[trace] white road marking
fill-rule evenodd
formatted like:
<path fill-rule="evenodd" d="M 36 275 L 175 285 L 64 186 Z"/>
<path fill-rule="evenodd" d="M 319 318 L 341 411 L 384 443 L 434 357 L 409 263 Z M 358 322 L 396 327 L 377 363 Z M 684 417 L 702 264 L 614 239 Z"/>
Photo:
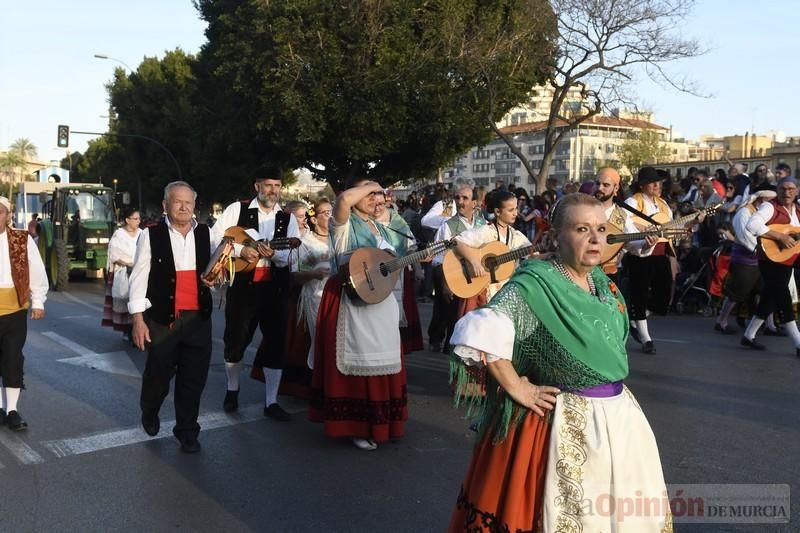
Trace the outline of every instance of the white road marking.
<path fill-rule="evenodd" d="M 72 351 L 80 355 L 76 357 L 57 359 L 58 362 L 91 368 L 105 372 L 140 378 L 141 373 L 125 351 L 118 351 L 106 353 L 97 353 L 83 346 L 52 331 L 44 331 L 42 335 Z"/>
<path fill-rule="evenodd" d="M 0 433 L 0 443 L 4 446 L 23 464 L 36 464 L 43 463 L 44 459 L 32 448 L 17 436 L 13 434 L 4 431 Z"/>
<path fill-rule="evenodd" d="M 176 424 L 174 420 L 161 421 L 161 431 L 154 437 L 148 436 L 141 427 L 130 428 L 100 433 L 79 437 L 60 440 L 45 441 L 41 444 L 60 458 L 75 455 L 84 454 L 146 441 L 173 437 L 171 428 Z M 236 413 L 215 412 L 202 415 L 197 419 L 203 431 L 241 424 L 263 419 L 263 405 L 253 405 L 242 408 Z M 305 410 L 305 408 L 301 408 L 287 411 L 294 414 Z"/>
<path fill-rule="evenodd" d="M 89 303 L 67 292 L 61 292 L 57 293 L 72 301 L 76 303 L 97 311 L 101 313 L 103 312 L 103 307 L 92 304 Z"/>

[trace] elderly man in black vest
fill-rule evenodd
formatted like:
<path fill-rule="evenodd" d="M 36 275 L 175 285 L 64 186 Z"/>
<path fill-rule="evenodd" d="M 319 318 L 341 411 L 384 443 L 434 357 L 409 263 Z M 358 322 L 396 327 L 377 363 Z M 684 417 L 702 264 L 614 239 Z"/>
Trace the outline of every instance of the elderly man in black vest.
<path fill-rule="evenodd" d="M 252 376 L 259 380 L 263 375 L 265 386 L 265 400 L 264 415 L 278 421 L 288 421 L 292 417 L 276 401 L 285 361 L 286 297 L 290 270 L 297 270 L 297 263 L 290 261 L 290 250 L 274 250 L 268 246 L 250 247 L 235 244 L 234 256 L 256 263 L 255 269 L 249 272 L 240 272 L 235 275 L 233 284 L 227 289 L 225 314 L 226 323 L 224 335 L 227 390 L 223 405 L 226 413 L 238 410 L 239 378 L 242 357 L 254 335 L 256 327 L 260 327 L 263 339 L 255 356 Z M 226 230 L 234 225 L 246 228 L 251 235 L 267 242 L 280 238 L 300 237 L 298 223 L 292 214 L 285 213 L 279 204 L 283 173 L 277 166 L 264 166 L 256 171 L 254 183 L 256 197 L 250 201 L 234 202 L 227 207 L 212 229 L 212 244 L 217 245 L 222 239 Z"/>
<path fill-rule="evenodd" d="M 201 280 L 201 273 L 209 261 L 211 252 L 209 228 L 193 219 L 196 196 L 194 189 L 187 182 L 177 181 L 165 186 L 163 205 L 166 216 L 158 225 L 144 230 L 138 241 L 135 262 L 129 281 L 129 310 L 133 320 L 132 339 L 140 350 L 149 349 L 143 378 L 140 404 L 142 412 L 142 426 L 148 435 L 156 436 L 160 429 L 159 410 L 169 391 L 171 378 L 175 376 L 174 396 L 176 423 L 173 432 L 185 454 L 200 451 L 198 415 L 201 396 L 206 382 L 211 354 L 211 320 L 212 300 L 209 290 Z"/>

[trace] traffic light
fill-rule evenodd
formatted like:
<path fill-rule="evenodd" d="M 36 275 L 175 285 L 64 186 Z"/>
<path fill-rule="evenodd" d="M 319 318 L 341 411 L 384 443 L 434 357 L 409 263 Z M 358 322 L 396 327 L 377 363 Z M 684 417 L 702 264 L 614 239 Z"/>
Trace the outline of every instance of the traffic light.
<path fill-rule="evenodd" d="M 69 148 L 69 125 L 58 125 L 57 142 L 57 146 L 60 148 Z"/>

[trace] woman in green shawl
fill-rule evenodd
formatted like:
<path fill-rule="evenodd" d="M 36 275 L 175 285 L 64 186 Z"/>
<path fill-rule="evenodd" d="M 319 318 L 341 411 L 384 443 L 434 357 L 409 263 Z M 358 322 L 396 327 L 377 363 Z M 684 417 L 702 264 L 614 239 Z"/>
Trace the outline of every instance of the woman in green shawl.
<path fill-rule="evenodd" d="M 611 531 L 653 532 L 672 531 L 672 520 L 655 438 L 638 404 L 622 382 L 628 374 L 627 351 L 627 310 L 620 292 L 598 267 L 605 244 L 606 218 L 601 204 L 594 197 L 579 193 L 563 197 L 552 210 L 551 223 L 556 252 L 553 260 L 527 260 L 488 305 L 469 313 L 457 323 L 451 341 L 453 348 L 452 375 L 459 382 L 456 390 L 469 390 L 470 365 L 486 365 L 490 378 L 485 399 L 471 399 L 470 409 L 478 411 L 478 427 L 480 436 L 450 524 L 450 531 L 485 531 L 588 532 Z"/>

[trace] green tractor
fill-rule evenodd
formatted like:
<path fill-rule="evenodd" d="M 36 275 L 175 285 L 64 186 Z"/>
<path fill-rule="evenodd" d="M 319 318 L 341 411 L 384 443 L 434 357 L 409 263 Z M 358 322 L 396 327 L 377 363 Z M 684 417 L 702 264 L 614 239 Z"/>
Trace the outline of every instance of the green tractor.
<path fill-rule="evenodd" d="M 56 290 L 64 290 L 68 287 L 70 275 L 80 273 L 100 278 L 107 265 L 107 253 L 108 243 L 116 228 L 114 199 L 112 190 L 99 184 L 66 184 L 50 184 L 49 190 L 40 192 L 42 218 L 39 223 L 39 235 L 38 246 L 46 267 L 51 287 Z"/>

